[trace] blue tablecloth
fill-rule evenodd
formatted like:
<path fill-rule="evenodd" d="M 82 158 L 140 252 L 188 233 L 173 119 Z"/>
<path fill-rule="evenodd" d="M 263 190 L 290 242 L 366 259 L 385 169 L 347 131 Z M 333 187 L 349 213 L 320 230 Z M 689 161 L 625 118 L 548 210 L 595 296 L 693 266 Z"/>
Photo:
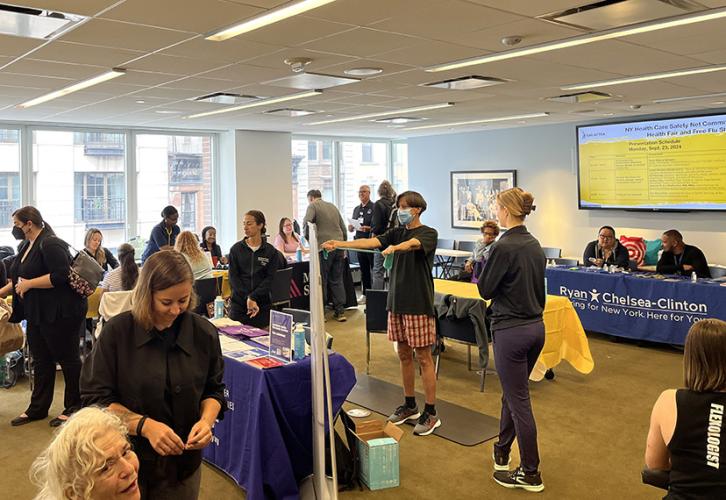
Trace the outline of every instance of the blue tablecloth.
<path fill-rule="evenodd" d="M 224 471 L 246 490 L 247 499 L 275 498 L 280 499 L 299 499 L 298 483 L 312 473 L 312 415 L 310 358 L 276 368 L 261 370 L 226 356 L 224 381 L 227 387 L 228 408 L 223 420 L 215 425 L 213 442 L 204 450 L 204 459 Z M 333 411 L 337 412 L 355 384 L 355 372 L 351 364 L 340 354 L 330 354 L 330 364 L 332 387 Z"/>
<path fill-rule="evenodd" d="M 624 337 L 671 344 L 683 345 L 688 330 L 694 322 L 707 318 L 718 318 L 726 321 L 726 287 L 713 282 L 703 280 L 693 283 L 688 279 L 669 278 L 669 280 L 642 277 L 637 274 L 608 273 L 594 269 L 588 270 L 582 268 L 575 270 L 559 267 L 551 267 L 546 270 L 548 294 L 567 296 L 572 301 L 585 330 Z"/>

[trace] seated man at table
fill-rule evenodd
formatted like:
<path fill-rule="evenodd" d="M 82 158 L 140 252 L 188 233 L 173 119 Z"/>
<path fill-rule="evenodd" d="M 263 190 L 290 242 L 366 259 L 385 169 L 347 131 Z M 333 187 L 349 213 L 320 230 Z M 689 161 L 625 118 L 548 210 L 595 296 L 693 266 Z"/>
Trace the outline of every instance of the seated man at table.
<path fill-rule="evenodd" d="M 699 278 L 711 278 L 710 271 L 705 256 L 701 250 L 694 246 L 685 244 L 681 233 L 674 228 L 663 233 L 661 240 L 663 244 L 663 252 L 657 264 L 656 269 L 658 273 L 665 274 L 672 274 L 689 275 L 694 271 Z"/>
<path fill-rule="evenodd" d="M 605 264 L 609 265 L 614 265 L 620 268 L 628 269 L 628 263 L 629 257 L 627 249 L 617 241 L 615 231 L 611 226 L 602 226 L 598 232 L 598 239 L 589 243 L 584 251 L 583 262 L 585 266 L 594 266 L 601 267 Z"/>

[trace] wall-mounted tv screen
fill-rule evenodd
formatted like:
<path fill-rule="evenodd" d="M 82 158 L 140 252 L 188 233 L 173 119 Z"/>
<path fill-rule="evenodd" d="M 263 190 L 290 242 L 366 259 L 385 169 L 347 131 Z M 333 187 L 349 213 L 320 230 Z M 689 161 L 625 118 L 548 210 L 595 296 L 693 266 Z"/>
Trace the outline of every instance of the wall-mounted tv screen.
<path fill-rule="evenodd" d="M 726 211 L 726 114 L 595 125 L 577 126 L 578 176 L 579 204 L 580 209 L 614 209 L 664 211 Z"/>

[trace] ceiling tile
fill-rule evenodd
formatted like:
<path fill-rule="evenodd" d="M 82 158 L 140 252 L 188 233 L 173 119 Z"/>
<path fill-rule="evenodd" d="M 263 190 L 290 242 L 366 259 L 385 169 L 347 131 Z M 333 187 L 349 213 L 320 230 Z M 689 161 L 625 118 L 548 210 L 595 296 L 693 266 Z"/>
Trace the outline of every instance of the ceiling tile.
<path fill-rule="evenodd" d="M 234 81 L 199 77 L 193 77 L 191 78 L 185 78 L 167 84 L 168 87 L 181 89 L 196 90 L 202 93 L 222 91 L 229 89 L 238 85 L 238 82 Z"/>
<path fill-rule="evenodd" d="M 568 9 L 587 4 L 594 3 L 593 0 L 538 0 L 534 1 L 530 0 L 468 0 L 474 3 L 491 7 L 501 10 L 534 17 L 537 16 Z"/>
<path fill-rule="evenodd" d="M 217 61 L 200 58 L 191 58 L 176 56 L 157 54 L 151 54 L 126 65 L 125 68 L 130 69 L 181 75 L 191 75 L 215 69 L 225 65 L 225 63 Z"/>
<path fill-rule="evenodd" d="M 208 72 L 202 75 L 203 77 L 227 80 L 232 80 L 238 85 L 257 83 L 286 76 L 290 73 L 288 69 L 282 68 L 276 69 L 266 68 L 245 64 L 240 63 L 227 66 L 223 68 Z"/>
<path fill-rule="evenodd" d="M 333 21 L 366 26 L 395 16 L 408 15 L 412 12 L 419 12 L 420 10 L 436 3 L 440 3 L 445 0 L 399 0 L 395 1 L 387 0 L 340 0 L 307 12 L 306 16 Z"/>
<path fill-rule="evenodd" d="M 132 70 L 128 70 L 124 76 L 117 79 L 118 82 L 127 85 L 154 86 L 163 84 L 174 81 L 181 77 L 178 75 L 174 75 L 161 73 Z"/>
<path fill-rule="evenodd" d="M 25 87 L 29 88 L 50 90 L 64 87 L 74 83 L 74 81 L 66 78 L 46 78 L 33 75 L 16 74 L 7 72 L 0 72 L 0 85 L 9 86 Z"/>
<path fill-rule="evenodd" d="M 29 51 L 42 45 L 46 41 L 0 34 L 0 55 L 5 56 L 17 56 L 22 55 Z"/>
<path fill-rule="evenodd" d="M 515 47 L 519 48 L 580 35 L 580 31 L 560 26 L 540 20 L 527 19 L 519 21 L 500 25 L 482 30 L 452 34 L 442 38 L 443 40 L 490 51 L 500 51 L 508 48 L 501 43 L 501 39 L 506 36 L 522 36 L 522 42 Z"/>
<path fill-rule="evenodd" d="M 284 63 L 284 59 L 303 57 L 309 58 L 313 61 L 305 67 L 305 72 L 319 72 L 321 68 L 333 65 L 348 63 L 355 60 L 354 57 L 307 50 L 300 48 L 287 48 L 276 52 L 253 58 L 246 60 L 245 64 L 281 70 L 292 73 L 290 66 Z"/>
<path fill-rule="evenodd" d="M 690 55 L 691 58 L 710 63 L 715 64 L 726 64 L 726 50 L 714 50 L 712 51 L 704 52 Z"/>
<path fill-rule="evenodd" d="M 521 20 L 520 16 L 483 6 L 459 0 L 450 0 L 416 8 L 416 15 L 411 15 L 411 12 L 406 12 L 371 25 L 377 29 L 435 39 L 439 39 L 443 36 L 477 30 Z"/>
<path fill-rule="evenodd" d="M 696 25 L 677 27 L 644 34 L 629 36 L 621 39 L 629 43 L 655 48 L 659 50 L 675 54 L 686 55 L 701 53 L 705 49 L 726 51 L 726 38 L 723 34 L 726 30 L 726 18 L 700 23 Z"/>
<path fill-rule="evenodd" d="M 379 54 L 375 57 L 378 59 L 401 64 L 406 64 L 420 66 L 427 66 L 449 61 L 472 57 L 481 55 L 482 51 L 474 48 L 438 41 L 425 41 L 414 46 L 402 48 Z"/>
<path fill-rule="evenodd" d="M 379 68 L 384 71 L 380 74 L 373 77 L 377 78 L 384 75 L 388 75 L 410 70 L 415 68 L 413 66 L 393 63 L 372 59 L 359 58 L 347 62 L 321 67 L 322 70 L 326 73 L 338 75 L 344 75 L 345 70 L 364 67 L 369 68 Z"/>
<path fill-rule="evenodd" d="M 198 36 L 197 38 L 180 43 L 162 51 L 161 53 L 165 54 L 197 58 L 203 58 L 225 62 L 232 63 L 278 51 L 282 47 L 245 40 L 232 39 L 221 42 L 208 41 Z"/>
<path fill-rule="evenodd" d="M 304 48 L 360 57 L 369 57 L 389 51 L 393 47 L 399 48 L 411 46 L 422 43 L 420 38 L 366 28 L 358 28 L 306 44 Z"/>
<path fill-rule="evenodd" d="M 101 18 L 161 27 L 196 33 L 206 33 L 219 28 L 225 27 L 264 12 L 261 8 L 218 0 L 186 0 L 180 5 L 179 0 L 127 0 L 118 6 L 104 13 Z"/>
<path fill-rule="evenodd" d="M 266 9 L 271 9 L 273 8 L 289 2 L 289 0 L 227 0 L 233 3 L 235 3 L 254 6 Z"/>
<path fill-rule="evenodd" d="M 193 36 L 189 33 L 133 24 L 101 19 L 93 19 L 61 37 L 61 40 L 99 46 L 145 51 L 157 50 L 182 41 Z"/>
<path fill-rule="evenodd" d="M 140 56 L 143 52 L 115 48 L 87 45 L 56 40 L 33 52 L 29 57 L 40 60 L 80 64 L 87 64 L 108 67 L 119 67 L 124 63 Z"/>

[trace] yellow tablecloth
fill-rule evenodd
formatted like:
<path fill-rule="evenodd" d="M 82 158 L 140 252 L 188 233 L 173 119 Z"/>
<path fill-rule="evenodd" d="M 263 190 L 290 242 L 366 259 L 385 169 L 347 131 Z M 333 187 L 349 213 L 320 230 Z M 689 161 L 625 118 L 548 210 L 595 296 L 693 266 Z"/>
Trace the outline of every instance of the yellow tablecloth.
<path fill-rule="evenodd" d="M 99 309 L 101 298 L 103 291 L 102 287 L 97 287 L 93 294 L 88 297 L 88 307 L 86 315 L 86 319 L 94 319 L 99 317 Z"/>
<path fill-rule="evenodd" d="M 590 373 L 594 367 L 594 362 L 589 347 L 588 341 L 578 316 L 570 301 L 565 297 L 552 295 L 548 295 L 543 316 L 546 334 L 544 346 L 536 367 L 530 377 L 533 380 L 541 380 L 545 371 L 558 365 L 562 359 L 566 360 L 578 371 L 584 374 Z M 468 298 L 481 299 L 476 284 L 434 279 L 435 292 Z"/>
<path fill-rule="evenodd" d="M 229 282 L 229 270 L 216 270 L 212 272 L 214 277 L 223 277 L 222 284 L 222 298 L 226 298 L 231 296 L 231 288 Z"/>

